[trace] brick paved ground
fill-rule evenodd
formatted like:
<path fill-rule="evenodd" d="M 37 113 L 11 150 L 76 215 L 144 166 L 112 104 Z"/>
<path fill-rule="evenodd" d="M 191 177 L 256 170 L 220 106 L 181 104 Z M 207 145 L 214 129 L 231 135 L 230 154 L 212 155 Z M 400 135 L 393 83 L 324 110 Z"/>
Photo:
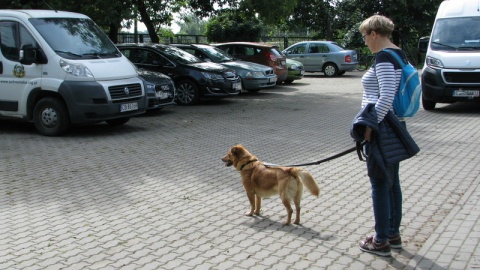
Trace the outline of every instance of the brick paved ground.
<path fill-rule="evenodd" d="M 123 127 L 111 128 L 104 124 L 74 128 L 65 137 L 53 138 L 38 135 L 32 125 L 2 120 L 0 126 L 0 269 L 391 269 L 446 269 L 479 268 L 479 180 L 480 106 L 473 104 L 440 105 L 435 112 L 420 111 L 416 117 L 408 122 L 408 128 L 422 149 L 419 155 L 401 164 L 401 175 L 404 193 L 404 214 L 402 232 L 405 248 L 401 251 L 394 251 L 392 258 L 381 258 L 360 252 L 357 244 L 364 236 L 373 232 L 373 223 L 369 185 L 364 164 L 353 154 L 316 166 L 305 167 L 317 178 L 322 190 L 318 199 L 306 193 L 302 202 L 302 225 L 281 226 L 286 211 L 277 197 L 265 200 L 261 217 L 244 217 L 249 206 L 238 175 L 232 168 L 224 168 L 220 159 L 233 144 L 242 143 L 263 161 L 284 164 L 315 161 L 354 146 L 348 133 L 351 120 L 359 108 L 361 96 L 360 71 L 332 79 L 313 74 L 289 86 L 281 86 L 254 94 L 245 94 L 235 99 L 204 103 L 194 107 L 171 107 L 133 119 Z"/>

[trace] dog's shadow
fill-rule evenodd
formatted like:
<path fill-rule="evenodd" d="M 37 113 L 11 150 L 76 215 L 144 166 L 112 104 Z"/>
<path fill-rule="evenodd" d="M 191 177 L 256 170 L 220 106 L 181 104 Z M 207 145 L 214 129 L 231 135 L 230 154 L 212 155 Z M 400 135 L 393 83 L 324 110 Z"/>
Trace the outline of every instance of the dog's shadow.
<path fill-rule="evenodd" d="M 280 231 L 291 234 L 310 240 L 322 242 L 323 241 L 331 241 L 337 238 L 333 235 L 323 235 L 319 232 L 311 228 L 303 226 L 302 224 L 297 225 L 295 224 L 285 225 L 282 223 L 272 219 L 268 216 L 262 215 L 257 215 L 250 217 L 244 217 L 246 220 L 241 222 L 241 225 L 251 228 L 259 232 L 272 231 Z M 283 219 L 286 216 L 282 216 Z"/>

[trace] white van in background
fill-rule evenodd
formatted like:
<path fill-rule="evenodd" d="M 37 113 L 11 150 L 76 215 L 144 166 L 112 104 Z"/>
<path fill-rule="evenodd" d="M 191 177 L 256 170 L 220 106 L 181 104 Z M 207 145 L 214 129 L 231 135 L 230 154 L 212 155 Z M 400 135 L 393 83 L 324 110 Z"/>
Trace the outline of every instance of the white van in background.
<path fill-rule="evenodd" d="M 130 61 L 122 55 L 109 39 L 90 18 L 82 14 L 50 10 L 0 10 L 0 116 L 18 118 L 33 122 L 40 133 L 49 136 L 56 136 L 65 133 L 71 124 L 85 124 L 105 121 L 111 125 L 120 125 L 126 123 L 131 116 L 146 112 L 147 102 L 143 82 L 138 76 L 136 69 Z"/>
<path fill-rule="evenodd" d="M 425 64 L 421 75 L 422 87 L 422 102 L 425 110 L 434 110 L 436 103 L 452 103 L 458 101 L 469 101 L 480 102 L 480 0 L 445 0 L 440 4 L 433 27 L 430 38 L 422 38 L 419 42 L 419 51 L 426 54 Z"/>

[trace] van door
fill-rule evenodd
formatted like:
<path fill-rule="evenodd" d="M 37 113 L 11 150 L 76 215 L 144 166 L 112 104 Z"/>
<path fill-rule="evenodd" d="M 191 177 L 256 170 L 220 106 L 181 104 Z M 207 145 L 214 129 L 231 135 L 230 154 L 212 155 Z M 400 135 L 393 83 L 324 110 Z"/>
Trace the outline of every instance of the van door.
<path fill-rule="evenodd" d="M 31 89 L 40 86 L 41 78 L 42 66 L 35 64 L 24 65 L 20 63 L 20 50 L 22 45 L 29 44 L 35 48 L 39 48 L 38 44 L 25 26 L 18 22 L 10 21 L 0 20 L 0 63 L 1 67 L 0 72 L 0 111 L 5 114 L 16 114 L 12 112 L 18 112 L 25 116 L 26 112 L 26 100 Z"/>

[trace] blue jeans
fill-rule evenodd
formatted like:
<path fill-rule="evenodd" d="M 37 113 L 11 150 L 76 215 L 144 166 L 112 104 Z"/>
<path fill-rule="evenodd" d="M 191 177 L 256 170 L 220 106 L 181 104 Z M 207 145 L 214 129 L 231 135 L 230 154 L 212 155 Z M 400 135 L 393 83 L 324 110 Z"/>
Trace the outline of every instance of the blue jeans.
<path fill-rule="evenodd" d="M 377 242 L 384 243 L 388 240 L 388 236 L 391 235 L 400 234 L 399 230 L 402 216 L 402 195 L 399 177 L 399 163 L 391 165 L 389 172 L 393 180 L 392 184 L 384 178 L 370 178 L 372 194 L 373 207 L 375 222 L 375 239 Z"/>

